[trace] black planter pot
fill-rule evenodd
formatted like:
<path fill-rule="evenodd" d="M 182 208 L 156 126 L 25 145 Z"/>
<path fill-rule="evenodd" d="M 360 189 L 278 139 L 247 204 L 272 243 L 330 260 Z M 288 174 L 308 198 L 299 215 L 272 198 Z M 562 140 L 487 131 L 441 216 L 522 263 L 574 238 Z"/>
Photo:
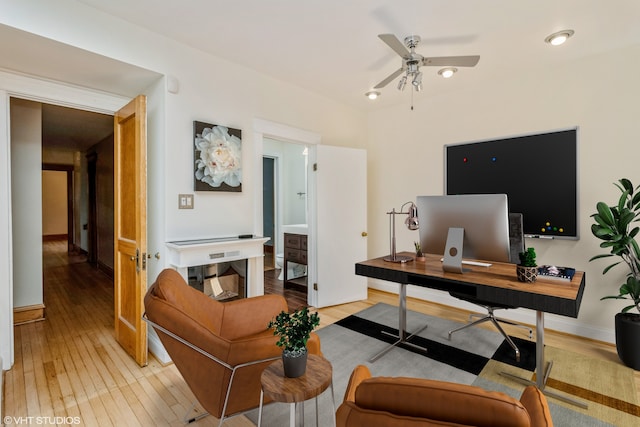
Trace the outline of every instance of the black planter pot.
<path fill-rule="evenodd" d="M 284 371 L 284 375 L 289 378 L 296 378 L 302 376 L 306 370 L 308 350 L 305 348 L 301 350 L 296 352 L 291 352 L 285 349 L 282 354 L 283 365 Z"/>
<path fill-rule="evenodd" d="M 640 370 L 640 314 L 630 313 L 617 313 L 615 317 L 615 323 L 616 345 L 619 358 L 625 365 L 636 370 Z"/>

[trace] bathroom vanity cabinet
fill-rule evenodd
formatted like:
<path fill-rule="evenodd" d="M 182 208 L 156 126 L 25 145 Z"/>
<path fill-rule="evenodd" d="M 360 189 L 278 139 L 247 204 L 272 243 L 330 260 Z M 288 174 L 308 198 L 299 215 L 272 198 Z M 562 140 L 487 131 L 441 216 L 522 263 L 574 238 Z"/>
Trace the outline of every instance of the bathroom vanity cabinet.
<path fill-rule="evenodd" d="M 307 235 L 288 233 L 284 233 L 284 255 L 283 259 L 284 281 L 284 288 L 296 288 L 305 291 L 307 290 L 307 276 L 298 277 L 293 279 L 288 279 L 288 262 L 292 262 L 297 264 L 308 265 L 307 254 Z"/>

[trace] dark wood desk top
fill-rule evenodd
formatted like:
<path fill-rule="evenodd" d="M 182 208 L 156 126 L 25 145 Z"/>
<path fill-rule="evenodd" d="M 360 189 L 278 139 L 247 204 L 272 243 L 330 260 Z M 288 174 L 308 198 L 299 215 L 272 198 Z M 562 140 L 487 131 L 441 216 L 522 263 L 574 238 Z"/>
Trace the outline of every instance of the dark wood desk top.
<path fill-rule="evenodd" d="M 285 377 L 284 372 L 283 363 L 281 359 L 274 362 L 263 371 L 261 378 L 262 388 L 265 395 L 275 401 L 287 403 L 301 402 L 317 396 L 325 390 L 332 383 L 332 367 L 329 361 L 321 356 L 313 354 L 308 354 L 307 366 L 305 374 L 297 378 L 291 378 Z"/>
<path fill-rule="evenodd" d="M 577 317 L 585 285 L 585 273 L 581 271 L 576 272 L 571 282 L 556 281 L 539 277 L 537 281 L 530 284 L 517 281 L 515 264 L 492 262 L 492 266 L 488 267 L 464 265 L 465 273 L 461 274 L 442 271 L 441 256 L 428 254 L 425 261 L 412 261 L 405 263 L 385 262 L 382 257 L 360 262 L 355 265 L 356 274 L 377 279 L 447 291 L 464 292 L 483 300 L 573 317 Z M 413 255 L 407 252 L 402 255 Z"/>

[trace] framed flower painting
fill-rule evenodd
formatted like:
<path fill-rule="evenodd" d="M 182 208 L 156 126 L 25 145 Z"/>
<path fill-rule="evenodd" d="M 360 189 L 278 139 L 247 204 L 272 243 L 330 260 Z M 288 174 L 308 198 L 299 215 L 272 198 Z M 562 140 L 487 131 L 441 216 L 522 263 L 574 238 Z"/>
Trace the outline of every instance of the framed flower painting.
<path fill-rule="evenodd" d="M 194 180 L 194 191 L 211 191 L 242 192 L 241 130 L 200 122 L 194 120 L 194 161 L 195 165 Z"/>

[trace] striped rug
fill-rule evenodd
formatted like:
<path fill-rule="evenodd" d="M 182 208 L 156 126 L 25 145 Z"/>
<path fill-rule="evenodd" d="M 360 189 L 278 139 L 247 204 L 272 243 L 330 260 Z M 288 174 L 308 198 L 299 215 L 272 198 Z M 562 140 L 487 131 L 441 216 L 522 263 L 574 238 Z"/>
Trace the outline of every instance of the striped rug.
<path fill-rule="evenodd" d="M 499 333 L 483 328 L 469 328 L 453 335 L 452 340 L 448 341 L 448 332 L 461 324 L 415 312 L 407 312 L 407 330 L 411 332 L 427 324 L 427 328 L 412 339 L 412 343 L 427 349 L 425 351 L 406 346 L 395 348 L 373 363 L 367 361 L 395 339 L 381 332 L 397 333 L 398 307 L 380 303 L 317 331 L 321 339 L 324 356 L 332 363 L 336 407 L 341 403 L 349 377 L 354 367 L 361 363 L 368 366 L 374 376 L 403 376 L 434 379 L 474 385 L 497 391 L 519 398 L 525 386 L 500 374 L 506 372 L 535 380 L 535 342 L 514 338 L 521 352 L 521 362 L 516 362 L 514 353 Z M 551 391 L 588 403 L 588 410 L 552 398 L 548 399 L 554 424 L 559 427 L 606 427 L 640 427 L 640 409 L 632 370 L 623 365 L 595 359 L 568 351 L 546 346 L 545 357 L 554 363 L 547 385 Z M 275 403 L 264 408 L 264 425 L 286 425 L 288 421 L 289 405 Z M 320 425 L 331 425 L 331 393 L 325 392 L 319 399 Z M 315 406 L 311 400 L 305 403 L 305 417 L 309 423 L 315 423 Z M 258 411 L 247 416 L 255 422 Z"/>

